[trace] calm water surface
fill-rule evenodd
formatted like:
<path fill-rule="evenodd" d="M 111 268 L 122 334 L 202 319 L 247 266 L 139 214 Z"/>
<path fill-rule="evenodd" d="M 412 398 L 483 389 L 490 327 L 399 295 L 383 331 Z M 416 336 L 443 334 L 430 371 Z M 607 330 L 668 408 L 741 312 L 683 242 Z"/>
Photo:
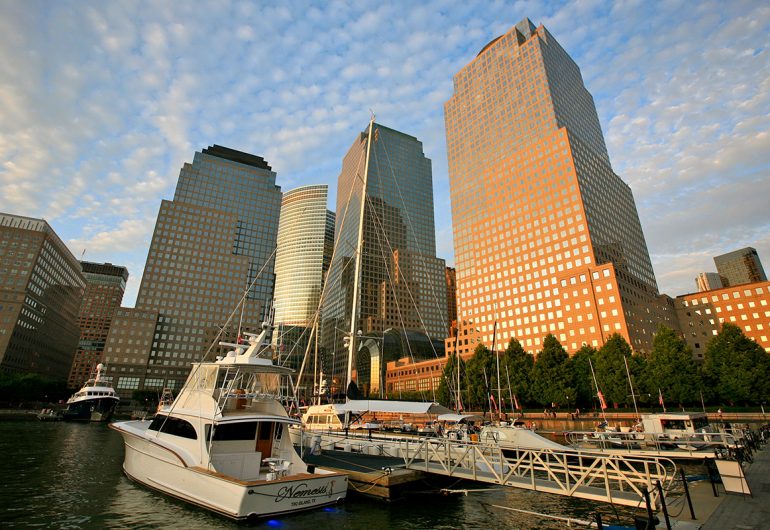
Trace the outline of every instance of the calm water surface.
<path fill-rule="evenodd" d="M 0 421 L 0 528 L 142 528 L 223 528 L 236 529 L 250 526 L 260 528 L 368 529 L 488 529 L 565 528 L 565 523 L 507 511 L 495 506 L 505 506 L 592 521 L 599 511 L 605 523 L 632 525 L 634 512 L 624 508 L 526 491 L 464 484 L 473 490 L 467 494 L 448 497 L 417 495 L 406 501 L 391 504 L 349 496 L 346 502 L 336 507 L 247 525 L 238 524 L 154 492 L 128 480 L 122 472 L 123 444 L 121 436 L 103 424 L 81 424 L 20 419 Z"/>

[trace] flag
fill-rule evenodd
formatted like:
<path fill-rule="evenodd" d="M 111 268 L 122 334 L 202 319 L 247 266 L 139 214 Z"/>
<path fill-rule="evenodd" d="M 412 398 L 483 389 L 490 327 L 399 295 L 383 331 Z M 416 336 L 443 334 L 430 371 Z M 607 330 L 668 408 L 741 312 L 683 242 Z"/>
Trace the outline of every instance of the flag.
<path fill-rule="evenodd" d="M 601 391 L 598 391 L 598 395 L 597 393 L 600 402 L 600 406 L 602 410 L 607 409 L 607 405 L 603 395 Z"/>
<path fill-rule="evenodd" d="M 517 410 L 519 410 L 521 408 L 517 399 L 517 397 L 514 393 L 513 397 L 516 411 Z"/>
<path fill-rule="evenodd" d="M 496 402 L 493 395 L 490 393 L 489 395 L 493 408 L 499 412 Z"/>
<path fill-rule="evenodd" d="M 663 398 L 661 389 L 659 387 L 659 402 L 665 413 L 665 406 Z"/>

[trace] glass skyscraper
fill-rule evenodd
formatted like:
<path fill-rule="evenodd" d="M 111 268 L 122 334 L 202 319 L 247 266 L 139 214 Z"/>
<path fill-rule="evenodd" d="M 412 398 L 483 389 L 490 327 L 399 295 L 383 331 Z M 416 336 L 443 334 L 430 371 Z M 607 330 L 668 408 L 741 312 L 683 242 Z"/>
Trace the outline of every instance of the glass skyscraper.
<path fill-rule="evenodd" d="M 202 359 L 224 325 L 224 339 L 235 340 L 238 329 L 257 332 L 270 311 L 274 284 L 274 256 L 282 192 L 275 183 L 276 175 L 262 157 L 215 145 L 195 154 L 193 161 L 181 169 L 173 201 L 162 201 L 138 295 L 135 310 L 120 310 L 108 338 L 105 354 L 117 379 L 116 389 L 123 394 L 139 389 L 179 388 L 189 372 L 190 363 Z M 235 309 L 248 288 L 248 293 L 242 314 Z M 150 341 L 147 333 L 153 318 L 157 318 Z"/>
<path fill-rule="evenodd" d="M 285 192 L 282 201 L 277 243 L 275 273 L 274 321 L 277 329 L 273 339 L 282 361 L 295 368 L 300 366 L 310 335 L 310 329 L 316 324 L 322 287 L 329 264 L 333 247 L 334 227 L 334 213 L 327 210 L 328 185 L 309 185 Z"/>
<path fill-rule="evenodd" d="M 374 123 L 370 157 L 366 154 L 369 129 L 359 135 L 343 159 L 342 169 L 338 179 L 334 257 L 329 272 L 322 308 L 322 342 L 327 355 L 325 372 L 336 374 L 338 389 L 347 366 L 347 351 L 343 345 L 345 334 L 350 332 L 356 257 L 362 197 L 365 197 L 358 322 L 356 329 L 382 347 L 383 335 L 392 331 L 398 334 L 411 333 L 414 339 L 420 335 L 428 346 L 422 354 L 435 356 L 430 341 L 443 341 L 448 331 L 446 296 L 445 261 L 436 258 L 431 161 L 424 155 L 421 142 L 414 137 Z M 374 359 L 368 364 L 365 351 L 361 362 L 356 364 L 359 388 L 371 384 L 369 372 L 371 366 L 383 366 Z M 367 190 L 363 190 L 363 176 L 368 158 Z"/>
<path fill-rule="evenodd" d="M 599 346 L 614 332 L 623 335 L 637 351 L 647 350 L 665 309 L 659 304 L 657 286 L 631 189 L 612 170 L 593 99 L 585 88 L 579 68 L 549 32 L 526 19 L 485 46 L 473 60 L 454 76 L 454 95 L 444 104 L 457 277 L 459 350 L 466 354 L 472 351 L 475 337 L 491 347 L 493 327 L 496 321 L 500 348 L 516 337 L 529 352 L 539 351 L 544 337 L 551 332 L 572 353 L 585 344 Z"/>

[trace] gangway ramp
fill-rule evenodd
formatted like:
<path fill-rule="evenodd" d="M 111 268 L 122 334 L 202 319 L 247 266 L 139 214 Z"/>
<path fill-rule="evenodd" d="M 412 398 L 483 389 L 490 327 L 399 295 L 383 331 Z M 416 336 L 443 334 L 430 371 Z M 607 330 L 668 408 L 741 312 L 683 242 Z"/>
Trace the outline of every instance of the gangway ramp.
<path fill-rule="evenodd" d="M 406 468 L 470 480 L 598 501 L 637 507 L 645 505 L 644 497 L 645 491 L 649 492 L 653 506 L 658 504 L 657 481 L 661 482 L 664 491 L 669 490 L 676 475 L 675 463 L 668 458 L 650 457 L 628 457 L 579 451 L 528 448 L 504 449 L 495 444 L 477 443 L 465 443 L 434 438 L 411 442 L 402 440 L 400 449 Z"/>

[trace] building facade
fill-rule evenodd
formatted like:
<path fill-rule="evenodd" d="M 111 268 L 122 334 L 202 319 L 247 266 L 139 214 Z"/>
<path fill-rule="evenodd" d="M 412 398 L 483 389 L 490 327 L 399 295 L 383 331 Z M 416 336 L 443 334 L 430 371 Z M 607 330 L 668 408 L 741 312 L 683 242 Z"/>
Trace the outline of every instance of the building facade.
<path fill-rule="evenodd" d="M 124 267 L 106 263 L 102 264 L 81 261 L 82 272 L 86 282 L 85 292 L 78 316 L 78 324 L 80 331 L 80 337 L 69 374 L 68 383 L 69 388 L 79 388 L 89 377 L 99 363 L 103 361 L 104 348 L 112 321 L 122 301 L 128 278 L 128 270 Z"/>
<path fill-rule="evenodd" d="M 631 190 L 612 170 L 592 96 L 585 88 L 579 68 L 549 32 L 525 19 L 505 34 L 486 45 L 472 61 L 454 76 L 454 95 L 444 104 L 457 277 L 459 352 L 469 355 L 478 340 L 491 347 L 493 326 L 497 322 L 496 344 L 502 349 L 514 337 L 531 353 L 538 352 L 546 335 L 553 334 L 570 353 L 587 344 L 598 348 L 615 332 L 625 337 L 636 351 L 648 350 L 665 309 L 661 306 L 652 266 Z M 449 339 L 446 347 L 451 350 L 454 340 Z"/>
<path fill-rule="evenodd" d="M 310 185 L 288 191 L 283 194 L 277 240 L 275 274 L 274 321 L 277 329 L 272 338 L 283 363 L 296 369 L 300 366 L 313 328 L 319 314 L 320 299 L 326 273 L 330 264 L 334 232 L 334 213 L 327 210 L 328 185 Z"/>
<path fill-rule="evenodd" d="M 693 357 L 697 360 L 702 360 L 709 341 L 720 332 L 722 323 L 729 322 L 741 328 L 746 336 L 758 343 L 766 352 L 770 353 L 770 282 L 763 281 L 679 296 L 676 299 L 676 310 L 682 334 L 684 338 L 693 351 Z"/>
<path fill-rule="evenodd" d="M 78 315 L 86 284 L 78 261 L 45 220 L 0 213 L 0 369 L 8 373 L 34 373 L 62 380 L 67 379 L 79 338 Z"/>
<path fill-rule="evenodd" d="M 322 343 L 325 351 L 326 373 L 336 374 L 337 384 L 346 372 L 348 354 L 344 342 L 345 334 L 350 332 L 361 207 L 364 207 L 358 318 L 357 330 L 369 341 L 362 358 L 355 362 L 359 387 L 377 385 L 379 378 L 371 376 L 371 366 L 385 367 L 381 359 L 373 361 L 369 358 L 380 356 L 385 334 L 395 331 L 397 336 L 409 331 L 423 333 L 429 343 L 444 340 L 448 331 L 446 296 L 445 262 L 436 257 L 431 161 L 424 155 L 421 142 L 414 137 L 374 123 L 371 153 L 367 153 L 369 128 L 358 136 L 344 158 L 338 182 L 334 258 L 330 267 L 322 309 Z M 363 175 L 367 171 L 367 188 L 363 190 Z"/>
<path fill-rule="evenodd" d="M 196 153 L 192 163 L 186 163 L 181 169 L 173 200 L 162 200 L 137 298 L 135 311 L 119 311 L 106 345 L 105 357 L 118 381 L 116 387 L 123 395 L 130 395 L 133 390 L 179 389 L 189 373 L 190 363 L 215 354 L 218 340 L 236 340 L 239 330 L 258 332 L 271 309 L 274 281 L 274 258 L 282 192 L 275 182 L 277 176 L 263 158 L 216 145 Z M 147 326 L 156 317 L 152 341 L 145 345 Z"/>
<path fill-rule="evenodd" d="M 767 277 L 763 268 L 757 252 L 754 248 L 748 247 L 742 249 L 736 250 L 713 258 L 723 286 L 725 287 L 736 286 L 749 283 L 767 281 Z"/>
<path fill-rule="evenodd" d="M 714 289 L 718 289 L 723 287 L 719 273 L 707 272 L 703 272 L 698 274 L 695 280 L 696 286 L 696 291 L 701 292 L 708 291 Z"/>

